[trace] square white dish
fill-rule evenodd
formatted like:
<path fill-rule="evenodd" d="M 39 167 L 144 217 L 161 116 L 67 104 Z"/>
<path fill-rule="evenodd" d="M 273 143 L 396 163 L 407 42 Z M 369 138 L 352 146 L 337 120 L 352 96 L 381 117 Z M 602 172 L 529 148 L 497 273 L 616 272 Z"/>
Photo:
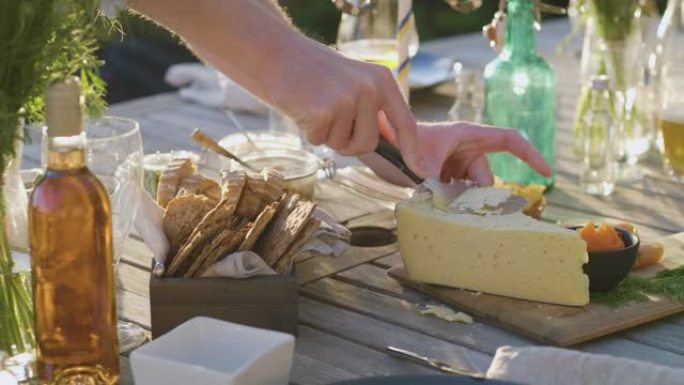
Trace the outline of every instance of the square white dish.
<path fill-rule="evenodd" d="M 294 351 L 294 337 L 288 334 L 236 324 L 205 317 L 195 317 L 162 336 L 142 346 L 131 353 L 131 364 L 135 385 L 155 385 L 159 384 L 174 385 L 200 384 L 209 385 L 282 385 L 288 384 Z"/>

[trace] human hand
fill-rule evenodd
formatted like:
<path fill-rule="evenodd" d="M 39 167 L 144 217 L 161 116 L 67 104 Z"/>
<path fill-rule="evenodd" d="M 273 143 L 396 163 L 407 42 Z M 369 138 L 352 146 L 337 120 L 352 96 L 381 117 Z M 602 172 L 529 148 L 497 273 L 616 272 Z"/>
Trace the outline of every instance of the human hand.
<path fill-rule="evenodd" d="M 535 170 L 544 176 L 550 176 L 551 169 L 539 152 L 515 130 L 498 128 L 491 126 L 467 122 L 449 122 L 445 123 L 426 124 L 422 123 L 418 125 L 421 152 L 426 159 L 430 175 L 444 182 L 448 182 L 452 179 L 463 179 L 467 178 L 484 185 L 490 185 L 495 181 L 485 154 L 493 152 L 510 152 L 527 163 Z"/>
<path fill-rule="evenodd" d="M 308 141 L 315 145 L 325 144 L 343 155 L 357 155 L 372 152 L 377 146 L 379 133 L 378 114 L 383 112 L 393 131 L 386 133 L 400 149 L 405 162 L 418 175 L 427 175 L 426 163 L 419 150 L 415 118 L 406 103 L 391 73 L 386 67 L 349 59 L 330 49 L 317 43 L 306 42 L 302 44 L 293 44 L 288 47 L 290 51 L 285 62 L 278 64 L 277 74 L 269 83 L 268 102 L 292 118 L 304 133 Z"/>

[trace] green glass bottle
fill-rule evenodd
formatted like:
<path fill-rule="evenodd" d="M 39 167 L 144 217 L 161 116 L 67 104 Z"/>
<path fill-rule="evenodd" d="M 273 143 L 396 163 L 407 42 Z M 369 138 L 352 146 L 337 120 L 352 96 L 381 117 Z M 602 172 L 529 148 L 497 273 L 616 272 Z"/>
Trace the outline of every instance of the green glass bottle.
<path fill-rule="evenodd" d="M 507 10 L 505 42 L 502 53 L 485 67 L 485 120 L 492 125 L 516 129 L 540 151 L 554 171 L 554 176 L 546 178 L 538 174 L 522 161 L 507 153 L 489 154 L 489 161 L 495 175 L 504 180 L 527 184 L 536 183 L 551 186 L 555 179 L 555 130 L 557 93 L 555 71 L 536 51 L 534 31 L 535 17 L 534 0 L 508 0 Z"/>

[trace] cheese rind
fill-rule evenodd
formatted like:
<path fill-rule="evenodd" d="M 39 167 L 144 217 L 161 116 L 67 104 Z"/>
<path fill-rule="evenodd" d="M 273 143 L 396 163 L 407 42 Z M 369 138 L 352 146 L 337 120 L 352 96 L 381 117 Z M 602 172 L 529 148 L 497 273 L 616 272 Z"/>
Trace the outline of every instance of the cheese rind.
<path fill-rule="evenodd" d="M 589 304 L 589 282 L 581 267 L 588 261 L 585 243 L 575 231 L 537 221 L 520 213 L 486 216 L 450 213 L 434 208 L 429 195 L 421 195 L 399 203 L 396 210 L 399 244 L 407 272 L 411 280 L 530 300 L 564 305 L 581 306 Z"/>

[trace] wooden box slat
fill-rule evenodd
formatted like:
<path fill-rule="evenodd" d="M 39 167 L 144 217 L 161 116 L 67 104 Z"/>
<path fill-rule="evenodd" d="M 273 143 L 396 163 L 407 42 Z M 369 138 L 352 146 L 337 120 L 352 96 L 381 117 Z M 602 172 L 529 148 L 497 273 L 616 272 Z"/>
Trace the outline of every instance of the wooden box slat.
<path fill-rule="evenodd" d="M 297 305 L 298 293 L 296 271 L 288 275 L 260 276 L 241 279 L 225 278 L 150 278 L 151 330 L 154 339 L 195 316 L 204 316 L 242 324 L 274 330 L 296 335 L 298 318 Z"/>

